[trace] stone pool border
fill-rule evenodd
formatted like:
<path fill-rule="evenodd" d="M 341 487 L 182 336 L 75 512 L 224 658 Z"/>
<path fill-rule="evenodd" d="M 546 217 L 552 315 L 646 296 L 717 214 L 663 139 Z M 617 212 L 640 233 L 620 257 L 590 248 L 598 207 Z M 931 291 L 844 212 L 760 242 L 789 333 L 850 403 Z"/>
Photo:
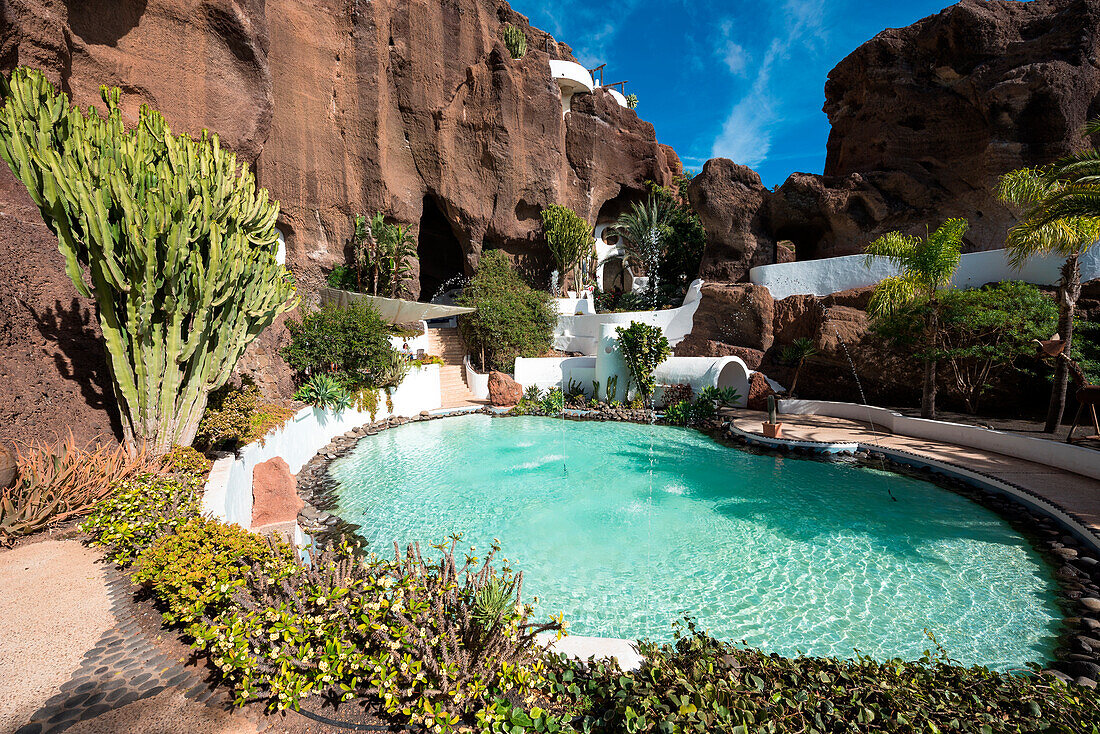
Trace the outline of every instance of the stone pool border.
<path fill-rule="evenodd" d="M 1095 537 L 1068 512 L 1021 487 L 968 469 L 902 451 L 850 441 L 826 442 L 769 439 L 740 430 L 728 418 L 697 429 L 717 439 L 742 443 L 756 450 L 776 455 L 799 454 L 812 460 L 836 460 L 848 454 L 865 464 L 872 460 L 891 471 L 920 477 L 981 504 L 1011 523 L 1054 568 L 1064 617 L 1058 647 L 1046 670 L 1065 681 L 1093 687 L 1100 678 L 1100 561 L 1083 553 L 1098 550 Z M 350 452 L 362 438 L 406 424 L 472 414 L 511 417 L 507 408 L 476 407 L 427 411 L 413 418 L 389 418 L 361 426 L 334 438 L 303 466 L 297 477 L 298 494 L 305 504 L 297 520 L 308 537 L 322 540 L 357 529 L 334 514 L 336 482 L 328 475 L 329 464 Z M 633 641 L 616 638 L 568 636 L 550 648 L 578 658 L 615 656 L 626 671 L 639 668 L 642 660 Z M 646 422 L 641 412 L 624 409 L 592 411 L 565 409 L 561 418 L 580 421 Z"/>

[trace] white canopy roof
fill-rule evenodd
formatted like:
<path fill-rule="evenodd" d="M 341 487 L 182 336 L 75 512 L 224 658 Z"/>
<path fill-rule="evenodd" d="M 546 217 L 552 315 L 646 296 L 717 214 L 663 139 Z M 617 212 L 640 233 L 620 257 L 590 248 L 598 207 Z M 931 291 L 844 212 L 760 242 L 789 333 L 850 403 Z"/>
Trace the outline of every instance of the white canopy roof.
<path fill-rule="evenodd" d="M 366 301 L 373 305 L 385 320 L 394 324 L 410 323 L 450 317 L 476 311 L 472 308 L 418 302 L 387 298 L 323 287 L 320 292 L 322 303 L 333 303 L 343 309 L 355 301 Z"/>

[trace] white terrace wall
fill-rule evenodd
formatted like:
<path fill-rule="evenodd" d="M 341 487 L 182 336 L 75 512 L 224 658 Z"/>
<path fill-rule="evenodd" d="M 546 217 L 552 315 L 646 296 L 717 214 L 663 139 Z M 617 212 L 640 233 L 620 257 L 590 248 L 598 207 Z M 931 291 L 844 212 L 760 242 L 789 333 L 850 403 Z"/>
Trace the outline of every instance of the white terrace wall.
<path fill-rule="evenodd" d="M 682 306 L 668 310 L 618 313 L 571 315 L 560 315 L 554 334 L 554 348 L 561 351 L 578 352 L 587 356 L 595 355 L 601 326 L 610 324 L 626 326 L 635 321 L 660 327 L 673 348 L 692 331 L 694 316 L 699 304 L 703 281 L 697 280 L 690 285 Z"/>
<path fill-rule="evenodd" d="M 876 259 L 868 269 L 863 255 L 854 255 L 815 260 L 760 266 L 750 269 L 749 278 L 752 283 L 768 287 L 773 299 L 780 300 L 792 295 L 810 295 L 823 296 L 850 289 L 870 286 L 889 276 L 897 274 L 897 269 L 886 260 Z M 974 288 L 993 282 L 1020 280 L 1038 285 L 1055 285 L 1059 279 L 1063 258 L 1049 256 L 1031 258 L 1019 272 L 1010 266 L 1002 249 L 963 255 L 952 285 L 957 288 Z M 1100 246 L 1083 256 L 1081 263 L 1083 280 L 1100 279 Z"/>
<path fill-rule="evenodd" d="M 213 467 L 204 491 L 203 512 L 226 522 L 235 523 L 246 529 L 250 529 L 252 514 L 252 480 L 254 466 L 276 457 L 284 458 L 293 474 L 297 474 L 306 463 L 335 437 L 370 422 L 396 416 L 413 417 L 426 410 L 436 410 L 442 406 L 439 365 L 429 365 L 412 369 L 391 395 L 393 410 L 388 410 L 385 395 L 380 396 L 378 411 L 373 419 L 368 412 L 351 409 L 337 413 L 317 408 L 304 408 L 284 426 L 268 434 L 260 441 L 248 445 L 234 455 L 218 460 Z"/>
<path fill-rule="evenodd" d="M 780 400 L 777 407 L 780 413 L 796 415 L 821 415 L 872 423 L 877 427 L 893 433 L 985 450 L 1059 468 L 1100 480 L 1100 452 L 1054 440 L 1040 439 L 967 425 L 909 417 L 883 408 L 847 403 L 805 400 Z"/>

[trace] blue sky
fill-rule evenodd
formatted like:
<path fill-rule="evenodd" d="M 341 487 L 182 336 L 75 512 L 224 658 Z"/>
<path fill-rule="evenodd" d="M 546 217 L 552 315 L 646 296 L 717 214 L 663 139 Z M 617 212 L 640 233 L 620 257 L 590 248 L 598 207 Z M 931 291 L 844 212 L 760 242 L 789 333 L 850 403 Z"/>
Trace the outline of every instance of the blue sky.
<path fill-rule="evenodd" d="M 639 96 L 639 114 L 654 124 L 659 140 L 674 147 L 687 168 L 698 170 L 710 157 L 726 157 L 758 169 L 766 186 L 780 185 L 793 171 L 822 173 L 829 126 L 822 109 L 826 74 L 847 54 L 885 28 L 905 26 L 951 4 L 946 0 L 776 0 L 727 2 L 703 0 L 511 0 L 514 8 L 573 48 L 578 60 L 590 67 L 606 62 L 606 83 L 629 79 L 628 91 Z"/>

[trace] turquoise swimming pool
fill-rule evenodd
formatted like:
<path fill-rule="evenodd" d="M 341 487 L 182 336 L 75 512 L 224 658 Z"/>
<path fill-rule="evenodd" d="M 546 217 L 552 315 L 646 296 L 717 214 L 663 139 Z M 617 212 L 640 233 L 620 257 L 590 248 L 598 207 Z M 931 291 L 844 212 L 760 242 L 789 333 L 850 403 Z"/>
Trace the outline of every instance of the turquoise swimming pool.
<path fill-rule="evenodd" d="M 337 514 L 356 525 L 378 554 L 390 554 L 393 541 L 435 543 L 456 532 L 465 533 L 461 547 L 487 548 L 494 538 L 524 577 L 525 599 L 537 595 L 541 613 L 564 612 L 572 634 L 671 640 L 671 622 L 691 614 L 713 634 L 788 655 L 796 654 L 916 658 L 932 647 L 926 629 L 956 660 L 1004 669 L 1050 659 L 1061 622 L 1053 570 L 1025 539 L 995 513 L 931 483 L 856 465 L 757 455 L 724 446 L 698 432 L 671 427 L 473 415 L 405 425 L 368 437 L 330 469 L 340 487 Z"/>

